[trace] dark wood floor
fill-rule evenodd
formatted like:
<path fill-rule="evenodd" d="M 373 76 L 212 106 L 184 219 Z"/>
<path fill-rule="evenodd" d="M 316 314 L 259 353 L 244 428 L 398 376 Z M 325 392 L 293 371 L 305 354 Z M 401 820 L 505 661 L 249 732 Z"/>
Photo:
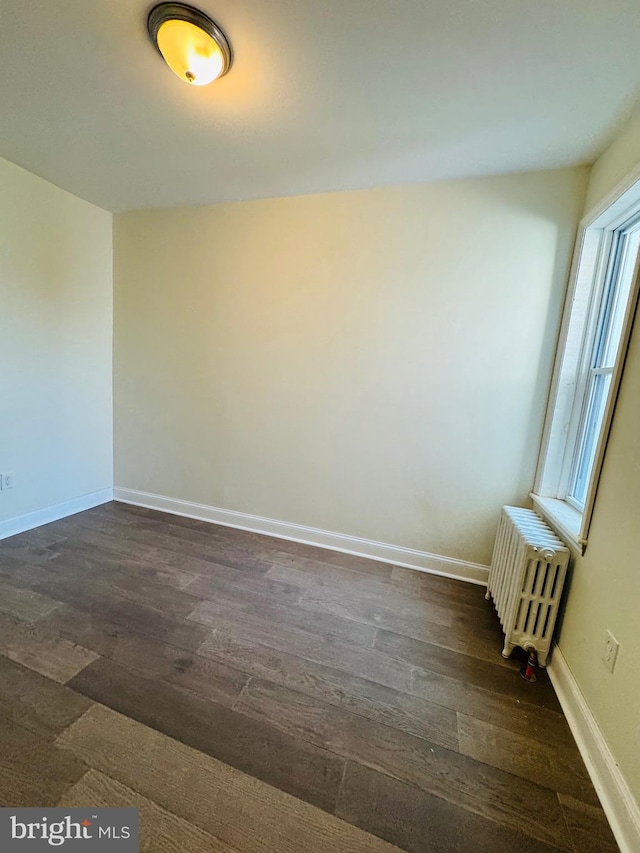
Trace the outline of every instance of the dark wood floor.
<path fill-rule="evenodd" d="M 109 504 L 0 542 L 0 806 L 139 806 L 146 850 L 306 853 L 401 850 L 538 853 L 560 850 L 605 853 L 618 850 L 546 673 L 534 686 L 518 678 L 518 661 L 504 661 L 497 617 L 481 588 L 356 557 L 117 504 Z"/>

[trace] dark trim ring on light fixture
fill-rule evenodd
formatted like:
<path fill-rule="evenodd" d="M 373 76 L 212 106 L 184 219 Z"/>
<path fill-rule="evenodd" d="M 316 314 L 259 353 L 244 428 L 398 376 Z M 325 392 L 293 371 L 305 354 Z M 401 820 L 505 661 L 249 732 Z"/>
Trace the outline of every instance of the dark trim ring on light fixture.
<path fill-rule="evenodd" d="M 159 4 L 152 8 L 148 15 L 147 24 L 148 33 L 158 52 L 162 55 L 157 40 L 158 31 L 162 24 L 170 20 L 181 20 L 192 24 L 206 32 L 216 43 L 220 49 L 224 64 L 218 79 L 228 73 L 233 61 L 233 56 L 230 42 L 215 22 L 204 13 L 197 9 L 182 3 L 172 3 L 168 2 Z"/>

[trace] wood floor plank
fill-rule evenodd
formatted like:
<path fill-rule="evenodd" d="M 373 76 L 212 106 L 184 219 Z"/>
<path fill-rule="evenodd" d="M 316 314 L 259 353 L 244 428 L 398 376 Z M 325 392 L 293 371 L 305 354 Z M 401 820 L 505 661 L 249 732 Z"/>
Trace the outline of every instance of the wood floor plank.
<path fill-rule="evenodd" d="M 413 672 L 410 690 L 411 695 L 425 699 L 430 702 L 467 714 L 513 732 L 526 735 L 552 745 L 575 747 L 575 742 L 562 712 L 547 708 L 501 693 L 492 691 L 487 683 L 487 689 L 450 676 L 415 668 Z"/>
<path fill-rule="evenodd" d="M 274 625 L 269 629 L 237 621 L 221 620 L 198 649 L 198 653 L 208 657 L 218 657 L 231 648 L 265 646 L 305 658 L 313 662 L 327 665 L 339 670 L 350 673 L 401 691 L 408 692 L 413 668 L 408 664 L 372 650 L 344 642 L 335 641 L 282 625 Z"/>
<path fill-rule="evenodd" d="M 602 809 L 580 801 L 571 796 L 560 793 L 559 798 L 567 822 L 576 853 L 619 853 L 619 848 Z"/>
<path fill-rule="evenodd" d="M 58 600 L 70 602 L 115 597 L 145 606 L 153 607 L 169 616 L 184 617 L 193 610 L 197 603 L 198 599 L 185 590 L 146 580 L 139 574 L 132 574 L 119 567 L 99 566 L 99 554 L 95 555 L 89 567 L 83 558 L 76 558 L 67 554 L 60 556 L 45 567 L 38 567 L 41 573 L 39 579 L 30 584 L 31 588 Z"/>
<path fill-rule="evenodd" d="M 367 623 L 413 638 L 442 645 L 480 658 L 502 662 L 501 654 L 503 637 L 499 621 L 492 606 L 481 595 L 482 607 L 452 606 L 449 598 L 417 597 L 386 583 L 312 561 L 307 561 L 304 569 L 275 564 L 267 576 L 305 588 L 299 605 L 313 611 L 327 612 Z"/>
<path fill-rule="evenodd" d="M 24 599 L 18 599 L 19 607 L 14 607 L 17 617 L 27 621 L 32 599 L 39 605 L 40 618 L 50 614 L 62 603 L 84 612 L 95 614 L 118 626 L 186 650 L 195 651 L 209 633 L 204 626 L 166 614 L 158 609 L 120 595 L 108 583 L 86 582 L 66 579 L 63 573 L 60 577 L 41 567 L 25 567 L 25 572 L 10 583 L 26 583 L 29 588 L 25 590 L 6 585 L 8 589 L 23 595 Z M 195 601 L 191 599 L 183 609 L 190 613 L 195 606 Z M 49 592 L 55 599 L 42 595 L 38 591 Z M 10 602 L 16 599 L 8 595 L 6 599 Z M 0 582 L 1 596 L 4 582 Z"/>
<path fill-rule="evenodd" d="M 552 788 L 561 793 L 569 794 L 598 807 L 599 802 L 583 761 L 574 743 L 561 748 L 556 744 L 550 745 L 523 735 L 514 733 L 467 715 L 458 713 L 458 725 L 461 752 L 477 760 Z"/>
<path fill-rule="evenodd" d="M 338 708 L 320 705 L 317 701 L 269 683 L 252 679 L 235 706 L 237 710 L 251 715 L 254 719 L 272 724 L 288 734 L 329 750 L 350 761 L 359 763 L 405 782 L 498 824 L 519 830 L 522 824 L 520 809 L 525 802 L 536 815 L 536 821 L 524 828 L 525 832 L 545 843 L 561 847 L 569 847 L 565 822 L 554 790 L 492 767 L 408 734 L 357 716 Z"/>
<path fill-rule="evenodd" d="M 302 590 L 294 585 L 277 581 L 267 578 L 256 578 L 239 572 L 237 576 L 227 579 L 221 576 L 197 577 L 186 589 L 193 595 L 204 599 L 219 600 L 222 596 L 232 597 L 241 602 L 245 590 L 253 593 L 257 593 L 272 600 L 274 604 L 281 602 L 296 604 L 302 595 Z"/>
<path fill-rule="evenodd" d="M 22 726 L 45 740 L 52 740 L 93 705 L 92 701 L 59 684 L 4 657 L 0 657 L 0 719 Z"/>
<path fill-rule="evenodd" d="M 474 630 L 480 628 L 492 631 L 499 622 L 494 604 L 485 599 L 486 587 L 407 569 L 393 567 L 388 584 L 393 588 L 396 595 L 409 597 L 413 603 L 426 601 L 449 609 L 452 615 L 467 621 Z"/>
<path fill-rule="evenodd" d="M 15 537 L 10 537 L 0 541 L 0 562 L 6 557 L 18 561 L 34 565 L 40 564 L 48 561 L 55 556 L 55 552 L 47 547 L 31 544 L 26 540 Z"/>
<path fill-rule="evenodd" d="M 62 542 L 66 537 L 55 530 L 52 524 L 49 524 L 27 531 L 4 540 L 4 547 L 0 545 L 0 552 L 24 546 L 40 549 L 47 549 L 51 546 Z"/>
<path fill-rule="evenodd" d="M 148 551 L 144 552 L 143 559 L 138 552 L 132 557 L 126 548 L 111 549 L 81 540 L 68 539 L 55 546 L 56 558 L 46 565 L 49 570 L 57 573 L 65 572 L 70 578 L 78 574 L 100 580 L 106 578 L 117 577 L 133 579 L 138 578 L 145 583 L 159 584 L 183 590 L 197 576 L 195 572 L 186 571 L 160 561 L 148 559 Z"/>
<path fill-rule="evenodd" d="M 137 672 L 144 677 L 161 680 L 227 707 L 231 707 L 248 680 L 248 675 L 219 662 L 155 640 L 102 619 L 99 614 L 85 613 L 64 605 L 39 624 L 49 631 L 90 648 L 98 654 Z"/>
<path fill-rule="evenodd" d="M 470 636 L 479 631 L 493 638 L 497 635 L 503 638 L 498 651 L 501 651 L 504 639 L 499 620 L 495 608 L 491 602 L 487 602 L 482 595 L 478 602 L 467 601 L 462 597 L 455 597 L 431 590 L 421 594 L 398 590 L 396 594 L 401 596 L 408 596 L 412 607 L 419 607 L 421 603 L 425 601 L 445 608 L 451 613 L 452 621 L 466 628 Z"/>
<path fill-rule="evenodd" d="M 351 605 L 357 611 L 357 606 L 361 605 L 363 613 L 375 612 L 376 607 L 392 621 L 394 615 L 399 616 L 398 609 L 407 617 L 412 616 L 423 621 L 428 620 L 446 626 L 451 625 L 451 614 L 449 610 L 439 605 L 434 605 L 429 602 L 420 602 L 412 603 L 408 597 L 396 594 L 391 585 L 351 572 L 335 567 L 315 562 L 314 565 L 322 567 L 322 571 L 303 570 L 289 566 L 275 564 L 267 573 L 268 578 L 293 585 L 303 590 L 305 600 L 336 602 L 343 600 Z M 369 621 L 363 617 L 360 621 Z"/>
<path fill-rule="evenodd" d="M 299 547 L 310 549 L 308 556 L 314 556 L 318 553 L 327 553 L 322 549 L 291 542 L 266 535 L 191 518 L 173 515 L 132 505 L 113 504 L 109 506 L 105 505 L 99 508 L 100 514 L 148 533 L 159 530 L 175 537 L 185 536 L 190 537 L 190 531 L 206 536 L 206 540 L 199 537 L 198 542 L 227 555 L 232 551 L 250 558 L 264 560 L 271 566 L 271 555 L 275 552 Z"/>
<path fill-rule="evenodd" d="M 0 654 L 53 680 L 63 684 L 99 656 L 81 646 L 59 637 L 54 633 L 48 633 L 37 627 L 42 622 L 34 624 L 21 622 L 0 613 Z"/>
<path fill-rule="evenodd" d="M 44 564 L 31 564 L 4 558 L 0 562 L 0 582 L 8 584 L 17 589 L 37 591 L 39 585 L 50 583 L 55 576 L 58 567 L 54 559 Z M 60 566 L 61 573 L 65 575 L 65 566 Z"/>
<path fill-rule="evenodd" d="M 411 853 L 508 853 L 553 853 L 571 848 L 550 846 L 514 829 L 494 823 L 399 781 L 360 765 L 349 762 L 338 806 L 338 815 L 359 827 L 388 841 Z"/>
<path fill-rule="evenodd" d="M 437 744 L 457 751 L 459 745 L 453 711 L 424 703 L 412 705 L 412 698 L 368 682 L 370 700 L 367 706 L 362 696 L 344 697 L 342 702 L 323 701 L 317 696 L 310 696 L 307 692 L 294 690 L 268 680 L 252 677 L 234 706 L 235 711 L 267 721 L 296 737 L 304 739 L 343 755 L 340 745 L 343 737 L 349 741 L 354 736 L 378 734 L 381 739 L 396 737 L 386 731 L 390 729 L 422 739 L 429 745 Z M 387 704 L 372 701 L 376 694 L 375 688 L 386 693 Z M 334 746 L 329 745 L 338 738 Z"/>
<path fill-rule="evenodd" d="M 163 583 L 158 583 L 161 570 L 156 571 L 151 564 L 139 564 L 134 561 L 133 572 L 124 560 L 113 562 L 104 559 L 98 550 L 91 554 L 71 553 L 66 550 L 45 563 L 32 565 L 23 563 L 0 561 L 0 576 L 3 581 L 16 588 L 32 591 L 59 601 L 83 601 L 90 605 L 95 598 L 113 597 L 155 607 L 173 615 L 187 615 L 198 601 L 192 596 L 172 583 L 172 588 L 166 585 L 169 581 L 168 577 L 163 578 Z M 184 583 L 192 581 L 196 576 L 189 574 Z"/>
<path fill-rule="evenodd" d="M 59 737 L 57 744 L 81 758 L 88 764 L 157 803 L 164 808 L 245 853 L 338 853 L 398 853 L 397 848 L 300 800 L 134 721 L 101 706 L 95 706 Z"/>
<path fill-rule="evenodd" d="M 323 591 L 311 590 L 303 593 L 299 602 L 299 606 L 311 613 L 324 613 L 370 625 L 376 628 L 385 628 L 407 636 L 422 638 L 427 631 L 434 611 L 415 607 L 388 606 L 377 601 L 370 601 L 351 591 Z"/>
<path fill-rule="evenodd" d="M 512 664 L 503 658 L 501 654 L 504 642 L 504 637 L 497 617 L 491 630 L 484 630 L 478 626 L 474 632 L 467 623 L 463 623 L 459 616 L 454 616 L 449 630 L 444 630 L 438 625 L 425 625 L 412 636 L 420 641 L 434 645 L 497 665 L 512 669 Z"/>
<path fill-rule="evenodd" d="M 344 640 L 350 643 L 371 648 L 376 635 L 375 627 L 329 614 L 310 612 L 296 605 L 284 604 L 275 605 L 263 596 L 254 596 L 247 590 L 230 604 L 225 602 L 206 600 L 199 603 L 188 619 L 215 629 L 220 619 L 231 618 L 240 619 L 256 626 L 270 627 L 276 624 L 282 624 L 294 628 L 299 628 L 313 634 L 318 634 L 337 641 Z"/>
<path fill-rule="evenodd" d="M 178 853 L 183 850 L 192 853 L 234 853 L 237 849 L 230 846 L 111 778 L 95 770 L 89 770 L 69 791 L 64 794 L 57 805 L 64 808 L 121 808 L 134 807 L 139 809 L 140 853 Z"/>
<path fill-rule="evenodd" d="M 82 694 L 144 724 L 330 812 L 334 810 L 345 763 L 336 756 L 290 737 L 268 724 L 262 724 L 199 697 L 158 681 L 142 678 L 136 673 L 105 659 L 100 659 L 84 670 L 69 683 L 72 688 Z"/>
<path fill-rule="evenodd" d="M 341 567 L 373 577 L 389 579 L 392 567 L 390 564 L 364 557 L 331 550 L 308 544 L 274 537 L 194 519 L 182 517 L 130 505 L 114 504 L 100 506 L 96 511 L 102 515 L 132 524 L 142 520 L 155 526 L 161 524 L 175 535 L 179 535 L 173 528 L 184 528 L 206 535 L 210 541 L 214 539 L 236 548 L 243 548 L 247 554 L 258 555 L 263 559 L 276 562 L 275 555 L 284 554 L 323 562 L 327 564 Z"/>
<path fill-rule="evenodd" d="M 194 529 L 209 529 L 211 523 L 197 519 L 126 503 L 119 501 L 110 501 L 95 508 L 89 512 L 98 512 L 102 516 L 126 523 L 134 523 L 139 519 L 145 519 L 168 525 L 185 526 Z"/>
<path fill-rule="evenodd" d="M 533 685 L 518 677 L 519 665 L 515 660 L 508 666 L 492 663 L 384 630 L 379 630 L 374 646 L 378 650 L 405 663 L 412 663 L 417 668 L 455 677 L 466 682 L 534 704 L 538 704 L 558 711 L 562 710 L 546 673 L 541 672 L 538 681 Z"/>
<path fill-rule="evenodd" d="M 140 561 L 160 569 L 180 571 L 194 575 L 206 574 L 212 561 L 183 554 L 178 551 L 164 549 L 149 543 L 147 539 L 141 543 L 121 538 L 105 528 L 102 532 L 73 522 L 72 518 L 57 523 L 65 526 L 61 529 L 67 534 L 67 539 L 79 548 L 88 551 L 101 552 L 116 559 Z M 64 542 L 61 546 L 53 545 L 51 549 L 55 557 L 66 551 Z"/>
<path fill-rule="evenodd" d="M 8 552 L 0 550 L 0 582 L 6 582 L 14 585 L 13 580 L 17 575 L 21 574 L 23 570 L 29 570 L 30 565 L 21 560 L 14 559 Z M 24 584 L 16 584 L 19 586 L 27 586 Z M 3 543 L 0 540 L 0 545 Z"/>
<path fill-rule="evenodd" d="M 486 587 L 478 584 L 468 583 L 442 576 L 401 567 L 392 566 L 390 576 L 390 582 L 394 586 L 414 594 L 429 597 L 435 595 L 446 596 L 452 603 L 456 601 L 484 608 L 488 605 L 485 599 Z"/>
<path fill-rule="evenodd" d="M 174 567 L 204 578 L 220 578 L 232 582 L 237 581 L 241 582 L 248 573 L 263 578 L 271 564 L 267 563 L 259 569 L 255 568 L 248 570 L 244 567 L 216 561 L 212 554 L 210 559 L 204 559 L 185 554 L 178 550 L 172 551 L 157 547 L 149 547 L 145 553 L 144 559 L 154 565 L 160 566 L 165 565 Z M 231 560 L 231 564 L 239 561 Z"/>
<path fill-rule="evenodd" d="M 354 554 L 350 554 L 304 543 L 285 540 L 281 539 L 271 538 L 271 545 L 273 553 L 287 554 L 293 557 L 306 559 L 321 562 L 325 564 L 360 573 L 370 578 L 376 578 L 380 580 L 386 580 L 390 578 L 392 566 L 388 563 Z"/>
<path fill-rule="evenodd" d="M 47 806 L 56 802 L 62 794 L 84 774 L 86 767 L 80 759 L 56 748 L 53 744 L 14 722 L 0 717 L 0 807 L 28 807 Z"/>
<path fill-rule="evenodd" d="M 139 525 L 119 525 L 118 530 L 118 537 L 121 542 L 128 541 L 140 545 L 148 545 L 171 551 L 176 551 L 196 558 L 217 562 L 248 571 L 262 573 L 270 567 L 271 562 L 255 556 L 255 551 L 240 544 L 218 537 L 213 530 L 209 534 L 192 531 L 177 527 L 169 529 L 142 521 Z M 114 524 L 109 520 L 104 521 L 96 514 L 85 513 L 78 521 L 79 524 L 100 532 L 112 530 Z"/>
<path fill-rule="evenodd" d="M 295 655 L 262 646 L 238 642 L 228 637 L 217 645 L 208 643 L 205 652 L 228 666 L 247 674 L 268 680 L 324 702 L 342 707 L 361 715 L 446 746 L 457 744 L 457 723 L 454 714 L 434 704 L 383 685 L 323 664 L 318 664 Z"/>
<path fill-rule="evenodd" d="M 370 575 L 340 566 L 336 561 L 324 562 L 322 556 L 315 559 L 304 559 L 291 554 L 276 553 L 273 567 L 268 572 L 269 576 L 306 586 L 311 590 L 352 591 L 358 596 L 381 603 L 391 602 L 395 605 L 400 602 L 410 610 L 417 605 L 420 612 L 433 608 L 433 621 L 447 626 L 450 622 L 450 614 L 458 610 L 463 613 L 473 614 L 476 621 L 481 614 L 494 623 L 496 619 L 494 606 L 484 599 L 484 588 L 410 570 L 400 570 L 390 566 L 390 577 Z M 402 571 L 416 577 L 413 584 L 392 580 L 396 571 Z M 306 581 L 299 576 L 298 571 L 307 575 Z M 288 574 L 287 570 L 292 570 L 292 574 Z"/>
<path fill-rule="evenodd" d="M 188 553 L 193 552 L 196 557 L 200 552 L 204 556 L 212 555 L 223 559 L 227 565 L 234 566 L 250 572 L 260 574 L 267 570 L 273 562 L 272 556 L 273 548 L 266 537 L 262 537 L 258 534 L 253 534 L 248 542 L 242 535 L 243 531 L 233 530 L 220 525 L 210 524 L 207 528 L 198 530 L 172 525 L 163 525 L 162 530 L 169 538 L 162 543 L 166 547 L 172 547 Z M 155 534 L 158 529 L 155 519 L 152 527 L 148 520 L 134 528 L 139 532 Z"/>
<path fill-rule="evenodd" d="M 52 611 L 58 606 L 58 602 L 50 597 L 28 589 L 19 588 L 0 580 L 0 612 L 24 621 L 36 621 Z"/>
<path fill-rule="evenodd" d="M 392 565 L 385 562 L 361 556 L 324 549 L 317 549 L 323 552 L 321 557 L 322 561 L 327 563 L 361 573 L 369 577 L 374 576 L 385 580 L 391 577 Z M 287 548 L 282 548 L 293 554 L 293 549 Z M 291 543 L 294 545 L 298 543 Z"/>
<path fill-rule="evenodd" d="M 251 584 L 247 576 L 262 577 L 271 566 L 270 562 L 226 558 L 226 548 L 213 540 L 213 546 L 204 558 L 180 551 L 178 540 L 174 549 L 159 547 L 157 538 L 144 531 L 136 538 L 122 538 L 111 533 L 106 525 L 99 530 L 81 525 L 76 528 L 68 521 L 66 529 L 69 534 L 69 540 L 59 546 L 52 546 L 60 556 L 74 547 L 93 557 L 101 553 L 118 562 L 132 561 L 138 564 L 136 570 L 140 572 L 153 571 L 161 582 L 183 588 L 197 576 L 225 581 L 250 589 Z M 265 592 L 278 591 L 272 584 L 270 589 L 265 588 Z M 220 557 L 224 562 L 216 562 L 216 556 Z M 77 535 L 70 535 L 74 529 Z"/>
<path fill-rule="evenodd" d="M 397 593 L 396 588 L 388 583 L 391 567 L 387 565 L 385 574 L 352 569 L 340 564 L 325 551 L 316 558 L 311 558 L 288 552 L 283 549 L 272 552 L 273 565 L 269 572 L 271 576 L 277 577 L 278 573 L 286 569 L 290 569 L 307 575 L 306 584 L 313 586 L 326 582 L 334 583 L 368 591 L 382 593 L 386 590 L 387 594 L 393 595 Z M 372 566 L 377 565 L 372 561 L 364 561 Z M 346 559 L 349 555 L 343 555 Z M 441 614 L 446 618 L 446 614 Z"/>
<path fill-rule="evenodd" d="M 512 666 L 501 657 L 504 639 L 497 620 L 489 628 L 475 627 L 475 631 L 470 630 L 459 614 L 453 614 L 449 611 L 448 626 L 432 620 L 433 609 L 428 606 L 397 607 L 393 608 L 361 599 L 357 596 L 337 592 L 320 594 L 305 593 L 299 603 L 300 607 L 312 613 L 325 613 L 357 621 L 444 648 L 507 667 Z"/>
<path fill-rule="evenodd" d="M 389 577 L 392 568 L 390 564 L 313 545 L 221 525 L 206 521 L 179 516 L 129 504 L 119 503 L 109 503 L 90 511 L 126 523 L 133 524 L 141 520 L 170 527 L 180 527 L 198 531 L 221 540 L 248 548 L 254 553 L 265 551 L 266 553 L 283 552 L 311 559 L 317 559 L 329 564 L 338 565 L 375 577 Z"/>
<path fill-rule="evenodd" d="M 197 602 L 186 588 L 191 581 L 191 577 L 181 589 L 174 585 L 168 586 L 142 577 L 140 573 L 128 572 L 124 566 L 117 569 L 106 564 L 103 568 L 95 583 L 102 591 L 106 585 L 111 593 L 125 599 L 147 606 L 153 607 L 167 615 L 175 617 L 186 617 L 193 609 Z M 83 592 L 89 587 L 86 580 L 80 584 Z"/>

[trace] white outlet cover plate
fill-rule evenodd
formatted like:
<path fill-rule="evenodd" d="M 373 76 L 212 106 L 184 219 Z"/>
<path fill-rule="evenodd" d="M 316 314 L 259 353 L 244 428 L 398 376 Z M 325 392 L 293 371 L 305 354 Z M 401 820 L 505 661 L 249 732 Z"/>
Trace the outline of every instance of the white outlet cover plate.
<path fill-rule="evenodd" d="M 619 649 L 619 643 L 610 631 L 607 630 L 605 638 L 603 657 L 603 661 L 609 670 L 613 673 L 617 658 Z"/>

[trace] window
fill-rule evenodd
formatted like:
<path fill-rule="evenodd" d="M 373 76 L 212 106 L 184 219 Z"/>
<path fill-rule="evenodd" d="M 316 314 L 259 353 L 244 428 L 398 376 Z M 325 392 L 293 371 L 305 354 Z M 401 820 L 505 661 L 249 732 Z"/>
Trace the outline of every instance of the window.
<path fill-rule="evenodd" d="M 537 508 L 583 551 L 585 546 L 599 477 L 637 297 L 638 262 L 640 246 L 640 180 L 581 225 L 555 368 L 537 476 L 532 497 Z"/>

